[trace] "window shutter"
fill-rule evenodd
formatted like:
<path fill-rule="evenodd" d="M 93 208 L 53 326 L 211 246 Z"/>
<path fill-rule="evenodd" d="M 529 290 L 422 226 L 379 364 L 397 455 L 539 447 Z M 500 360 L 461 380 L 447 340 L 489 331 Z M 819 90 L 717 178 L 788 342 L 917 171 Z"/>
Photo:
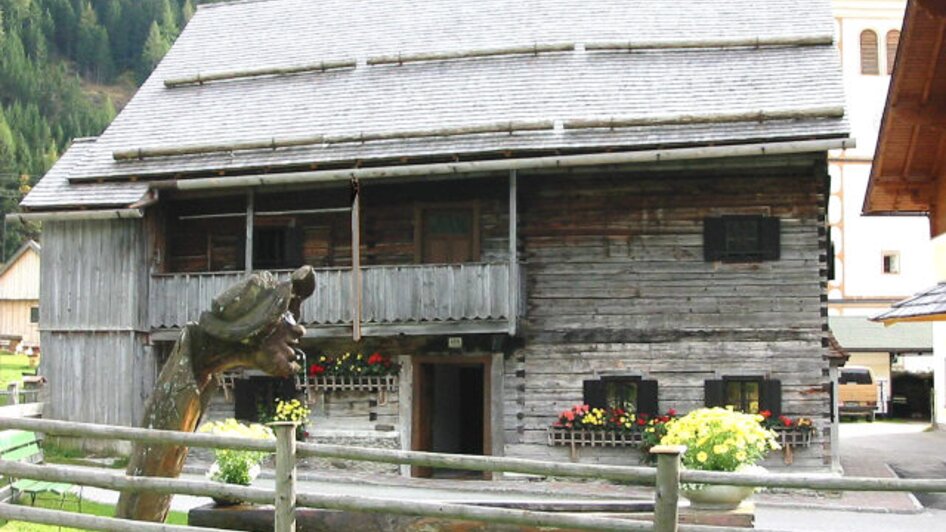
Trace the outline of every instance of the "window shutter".
<path fill-rule="evenodd" d="M 860 35 L 860 43 L 861 75 L 879 75 L 878 54 L 878 38 L 876 33 L 871 30 L 864 30 Z"/>
<path fill-rule="evenodd" d="M 712 218 L 708 217 L 704 219 L 704 239 L 703 243 L 704 247 L 704 257 L 705 261 L 715 261 L 720 259 L 725 246 L 725 233 L 723 219 L 718 217 Z"/>
<path fill-rule="evenodd" d="M 706 380 L 704 383 L 704 398 L 705 406 L 710 407 L 720 407 L 724 406 L 725 400 L 725 395 L 724 380 Z"/>
<path fill-rule="evenodd" d="M 764 217 L 760 219 L 760 245 L 761 256 L 762 260 L 778 260 L 780 257 L 780 219 L 776 217 Z"/>
<path fill-rule="evenodd" d="M 769 380 L 763 380 L 761 388 L 762 410 L 769 410 L 774 418 L 782 414 L 782 393 L 781 382 L 778 380 L 771 379 Z"/>
<path fill-rule="evenodd" d="M 637 413 L 642 414 L 646 414 L 649 416 L 655 416 L 659 414 L 658 391 L 658 384 L 656 380 L 642 380 L 638 382 L 637 399 L 638 397 Z"/>
<path fill-rule="evenodd" d="M 893 73 L 900 37 L 900 31 L 896 30 L 889 30 L 886 35 L 886 64 L 887 68 L 886 72 L 889 76 Z"/>
<path fill-rule="evenodd" d="M 836 273 L 835 266 L 835 256 L 836 254 L 834 242 L 830 239 L 828 243 L 827 258 L 827 280 L 835 280 Z"/>
<path fill-rule="evenodd" d="M 587 380 L 583 382 L 583 399 L 585 404 L 593 408 L 603 408 L 607 407 L 606 401 L 606 392 L 604 382 L 600 380 Z"/>

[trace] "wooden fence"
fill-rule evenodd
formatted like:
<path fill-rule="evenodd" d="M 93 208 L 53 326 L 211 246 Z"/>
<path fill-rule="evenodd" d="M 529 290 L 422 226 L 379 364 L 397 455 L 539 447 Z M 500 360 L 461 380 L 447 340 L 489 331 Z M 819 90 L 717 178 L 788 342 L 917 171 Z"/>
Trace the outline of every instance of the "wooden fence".
<path fill-rule="evenodd" d="M 72 483 L 109 489 L 222 497 L 263 504 L 275 504 L 275 531 L 281 532 L 295 531 L 295 508 L 302 507 L 460 519 L 499 524 L 591 530 L 626 530 L 701 532 L 742 531 L 737 528 L 679 524 L 677 511 L 680 482 L 746 486 L 849 491 L 946 492 L 946 479 L 914 480 L 879 478 L 841 478 L 825 475 L 723 473 L 680 469 L 681 447 L 658 447 L 653 450 L 658 458 L 657 468 L 549 462 L 525 459 L 362 448 L 334 445 L 295 443 L 294 424 L 287 423 L 274 424 L 277 441 L 256 440 L 221 436 L 25 418 L 0 418 L 0 429 L 18 429 L 70 437 L 126 440 L 148 443 L 177 444 L 203 448 L 222 448 L 256 450 L 276 453 L 276 485 L 274 490 L 230 485 L 207 481 L 130 476 L 0 460 L 0 474 L 10 477 Z M 578 477 L 610 480 L 656 487 L 654 522 L 607 517 L 485 507 L 414 500 L 399 500 L 296 492 L 295 477 L 296 460 L 301 457 L 320 457 L 480 471 L 511 472 L 561 477 Z M 118 531 L 130 530 L 180 532 L 211 531 L 215 529 L 136 522 L 4 504 L 0 504 L 0 517 L 54 525 Z"/>

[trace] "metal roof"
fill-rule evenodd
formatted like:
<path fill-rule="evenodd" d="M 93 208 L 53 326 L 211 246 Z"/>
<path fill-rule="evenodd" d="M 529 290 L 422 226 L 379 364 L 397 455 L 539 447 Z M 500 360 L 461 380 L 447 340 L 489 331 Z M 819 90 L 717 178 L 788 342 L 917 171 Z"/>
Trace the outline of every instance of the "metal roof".
<path fill-rule="evenodd" d="M 660 42 L 779 37 L 806 39 L 833 34 L 833 25 L 828 0 L 779 0 L 766 3 L 764 10 L 751 0 L 701 0 L 678 3 L 648 2 L 537 0 L 526 1 L 486 0 L 473 3 L 456 0 L 315 3 L 308 0 L 264 0 L 202 6 L 159 66 L 112 124 L 95 142 L 72 147 L 83 152 L 60 163 L 23 205 L 29 208 L 54 208 L 128 198 L 142 189 L 118 185 L 103 197 L 97 193 L 102 184 L 65 195 L 79 181 L 224 171 L 454 156 L 491 157 L 517 152 L 627 150 L 847 136 L 847 122 L 840 116 L 786 120 L 747 120 L 716 124 L 681 123 L 646 126 L 460 135 L 189 155 L 116 162 L 114 151 L 229 144 L 299 136 L 373 134 L 433 129 L 474 127 L 506 121 L 560 121 L 700 115 L 707 112 L 746 113 L 844 105 L 837 50 L 829 43 L 799 46 L 714 46 L 659 49 Z M 476 57 L 367 66 L 369 56 L 453 52 L 573 42 L 573 51 Z M 285 68 L 352 59 L 357 68 L 254 77 L 169 88 L 165 80 L 201 74 L 264 68 Z M 594 42 L 656 42 L 657 49 L 592 51 Z"/>
<path fill-rule="evenodd" d="M 911 297 L 903 300 L 892 305 L 890 309 L 870 318 L 873 321 L 883 322 L 888 325 L 902 321 L 941 321 L 946 320 L 946 281 L 926 289 Z"/>
<path fill-rule="evenodd" d="M 829 321 L 829 327 L 840 345 L 847 352 L 867 351 L 904 352 L 932 351 L 932 325 L 928 323 L 906 323 L 891 327 L 871 321 L 867 316 L 830 316 Z"/>

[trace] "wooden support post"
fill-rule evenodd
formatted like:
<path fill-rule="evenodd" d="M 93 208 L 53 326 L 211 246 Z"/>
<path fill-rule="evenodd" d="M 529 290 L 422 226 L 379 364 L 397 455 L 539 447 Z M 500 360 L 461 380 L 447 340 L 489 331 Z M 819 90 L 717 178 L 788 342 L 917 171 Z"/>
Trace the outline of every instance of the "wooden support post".
<path fill-rule="evenodd" d="M 296 528 L 296 442 L 295 435 L 297 423 L 289 421 L 290 422 L 275 422 L 268 424 L 274 431 L 277 441 L 276 445 L 275 514 L 274 532 L 295 532 Z"/>
<path fill-rule="evenodd" d="M 667 446 L 659 445 L 651 449 L 651 453 L 657 455 L 657 467 L 654 521 L 654 532 L 678 532 L 678 505 L 679 497 L 681 456 L 686 450 L 686 446 Z"/>
<path fill-rule="evenodd" d="M 254 223 L 255 219 L 254 212 L 254 204 L 255 196 L 254 191 L 251 189 L 247 191 L 246 203 L 245 230 L 245 273 L 250 274 L 253 270 L 253 243 Z"/>
<path fill-rule="evenodd" d="M 9 404 L 14 405 L 18 405 L 20 401 L 19 398 L 20 394 L 19 385 L 20 385 L 18 381 L 14 381 L 8 384 L 9 399 L 10 397 Z"/>
<path fill-rule="evenodd" d="M 508 203 L 509 229 L 508 238 L 509 242 L 508 305 L 509 336 L 516 335 L 517 330 L 519 295 L 519 275 L 517 229 L 518 218 L 517 195 L 517 170 L 510 170 L 509 177 L 509 196 Z"/>
<path fill-rule="evenodd" d="M 358 342 L 361 338 L 361 316 L 362 294 L 360 253 L 360 185 L 357 180 L 352 180 L 351 235 L 352 271 L 351 277 L 352 283 L 351 295 L 352 315 L 352 339 Z"/>

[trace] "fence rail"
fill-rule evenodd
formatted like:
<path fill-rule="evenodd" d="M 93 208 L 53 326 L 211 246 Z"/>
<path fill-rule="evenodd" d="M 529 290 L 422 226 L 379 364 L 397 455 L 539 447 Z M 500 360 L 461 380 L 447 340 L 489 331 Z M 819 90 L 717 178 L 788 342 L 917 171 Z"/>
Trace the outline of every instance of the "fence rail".
<path fill-rule="evenodd" d="M 243 449 L 276 452 L 277 490 L 226 485 L 215 482 L 133 476 L 28 464 L 0 460 L 0 474 L 12 477 L 71 483 L 112 489 L 234 498 L 259 503 L 276 505 L 277 532 L 295 531 L 295 508 L 302 507 L 439 517 L 531 526 L 594 530 L 643 530 L 697 532 L 725 532 L 736 528 L 678 524 L 677 509 L 679 482 L 745 486 L 860 491 L 946 492 L 946 479 L 914 480 L 866 478 L 839 478 L 826 475 L 746 474 L 679 470 L 681 448 L 658 449 L 658 468 L 546 462 L 534 460 L 498 457 L 458 455 L 312 444 L 293 444 L 293 426 L 276 427 L 277 442 L 211 435 L 23 418 L 0 418 L 0 429 L 20 429 L 62 436 L 185 445 L 193 447 Z M 294 473 L 296 458 L 309 456 L 483 471 L 528 473 L 552 476 L 597 478 L 657 487 L 654 522 L 628 520 L 619 518 L 472 506 L 463 504 L 304 493 L 295 494 Z M 64 526 L 76 526 L 104 530 L 129 530 L 205 531 L 213 529 L 136 523 L 130 528 L 128 522 L 59 511 L 31 509 L 0 504 L 0 517 Z"/>

